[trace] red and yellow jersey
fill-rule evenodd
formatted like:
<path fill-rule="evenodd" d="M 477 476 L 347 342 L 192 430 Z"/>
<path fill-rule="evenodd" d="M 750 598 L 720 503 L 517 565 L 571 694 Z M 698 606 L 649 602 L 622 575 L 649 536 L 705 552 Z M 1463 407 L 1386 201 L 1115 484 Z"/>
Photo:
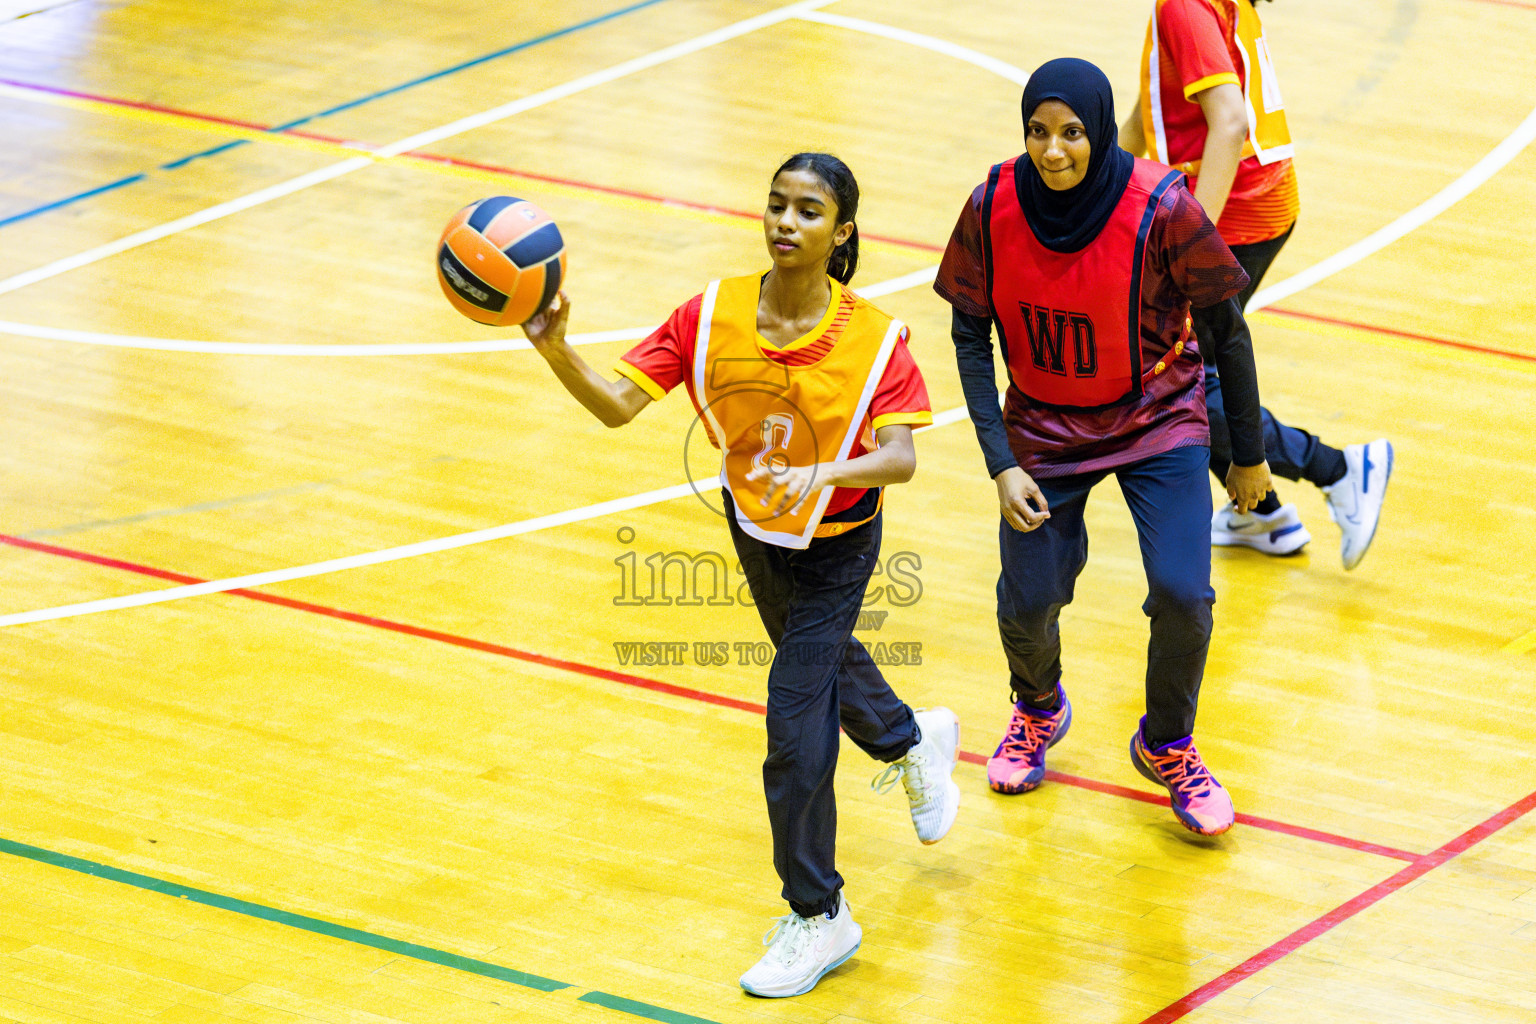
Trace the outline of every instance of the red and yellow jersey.
<path fill-rule="evenodd" d="M 727 289 L 734 304 L 738 335 L 751 343 L 727 358 L 757 363 L 757 375 L 781 380 L 815 376 L 816 369 L 851 340 L 850 330 L 874 316 L 891 320 L 856 293 L 831 280 L 832 298 L 823 320 L 803 337 L 780 348 L 771 344 L 756 333 L 756 303 L 761 277 L 754 275 Z M 683 383 L 695 408 L 702 410 L 712 400 L 701 396 L 697 367 L 702 354 L 698 338 L 725 311 L 718 305 L 718 289 L 712 286 L 717 298 L 706 317 L 704 293 L 677 308 L 663 325 L 619 359 L 615 369 L 656 400 Z M 924 381 L 907 347 L 908 330 L 897 322 L 891 351 L 876 380 L 846 458 L 854 458 L 876 448 L 874 431 L 891 424 L 924 425 L 932 422 L 931 408 Z M 861 488 L 837 488 L 818 495 L 827 501 L 821 515 L 830 517 L 853 506 L 867 492 Z M 705 417 L 704 424 L 714 439 L 713 427 Z M 707 334 L 720 339 L 712 328 Z M 750 294 L 750 309 L 744 296 Z"/>
<path fill-rule="evenodd" d="M 1279 236 L 1293 224 L 1299 212 L 1299 199 L 1291 157 L 1293 150 L 1279 86 L 1259 19 L 1251 0 L 1157 0 L 1143 53 L 1140 110 L 1150 158 L 1185 171 L 1195 180 L 1208 134 L 1205 115 L 1196 98 L 1203 90 L 1229 83 L 1242 88 L 1250 127 L 1230 194 L 1217 225 L 1229 245 L 1250 244 Z"/>

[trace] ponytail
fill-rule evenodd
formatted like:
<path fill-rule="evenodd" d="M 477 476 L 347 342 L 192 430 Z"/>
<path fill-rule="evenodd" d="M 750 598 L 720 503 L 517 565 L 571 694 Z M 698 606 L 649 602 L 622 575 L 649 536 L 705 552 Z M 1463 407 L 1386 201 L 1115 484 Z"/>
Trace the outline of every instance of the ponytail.
<path fill-rule="evenodd" d="M 791 157 L 774 173 L 774 178 L 786 171 L 807 170 L 818 177 L 837 204 L 836 227 L 855 221 L 859 202 L 859 188 L 851 171 L 844 162 L 831 154 L 815 152 L 802 152 Z M 857 269 L 859 254 L 859 236 L 856 223 L 848 240 L 835 248 L 828 259 L 827 274 L 842 284 L 849 284 Z"/>
<path fill-rule="evenodd" d="M 859 257 L 859 233 L 855 224 L 852 233 L 845 242 L 835 247 L 829 258 L 827 269 L 828 275 L 842 284 L 846 285 L 850 282 L 857 270 Z"/>

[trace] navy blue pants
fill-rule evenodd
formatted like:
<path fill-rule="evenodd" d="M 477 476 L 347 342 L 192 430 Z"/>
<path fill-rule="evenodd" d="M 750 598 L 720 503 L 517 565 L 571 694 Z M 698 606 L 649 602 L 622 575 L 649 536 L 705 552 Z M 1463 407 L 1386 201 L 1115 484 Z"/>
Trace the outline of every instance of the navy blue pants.
<path fill-rule="evenodd" d="M 1154 747 L 1192 734 L 1211 632 L 1214 592 L 1211 586 L 1209 452 L 1205 446 L 1187 446 L 1118 468 L 1035 480 L 1049 504 L 1050 518 L 1035 530 L 1022 534 L 1003 520 L 1000 527 L 1001 572 L 997 587 L 999 625 L 1015 700 L 1050 692 L 1061 678 L 1060 610 L 1072 601 L 1076 580 L 1087 561 L 1088 539 L 1083 514 L 1090 488 L 1114 473 L 1136 524 L 1149 592 L 1142 609 L 1151 620 L 1145 683 L 1147 718 L 1145 740 Z"/>
<path fill-rule="evenodd" d="M 1319 438 L 1301 429 L 1283 424 L 1275 418 L 1268 408 L 1261 408 L 1265 453 L 1272 474 L 1292 481 L 1304 479 L 1320 487 L 1335 483 L 1346 471 L 1342 452 L 1321 443 Z M 1232 453 L 1219 377 L 1210 354 L 1205 352 L 1205 395 L 1211 431 L 1210 468 L 1220 483 L 1224 484 Z M 1277 238 L 1251 244 L 1230 246 L 1233 254 L 1249 276 L 1249 283 L 1237 297 L 1240 308 L 1245 308 L 1274 259 L 1294 229 L 1294 224 Z"/>
<path fill-rule="evenodd" d="M 762 772 L 773 840 L 775 866 L 783 883 L 783 895 L 795 912 L 806 917 L 836 909 L 843 880 L 835 867 L 836 814 L 833 779 L 839 751 L 839 727 L 873 759 L 888 762 L 901 758 L 919 737 L 912 709 L 899 699 L 852 631 L 880 553 L 881 516 L 838 536 L 814 539 L 806 549 L 798 550 L 767 544 L 743 532 L 727 499 L 727 521 L 757 609 L 776 651 L 767 680 L 767 755 Z"/>
<path fill-rule="evenodd" d="M 1342 454 L 1320 442 L 1318 437 L 1278 421 L 1267 407 L 1261 407 L 1265 456 L 1273 475 L 1294 481 L 1305 479 L 1321 487 L 1336 481 L 1344 472 L 1333 473 L 1334 461 L 1343 467 Z M 1205 396 L 1211 431 L 1210 471 L 1223 486 L 1231 463 L 1232 451 L 1219 378 L 1213 365 L 1207 365 L 1205 379 Z"/>

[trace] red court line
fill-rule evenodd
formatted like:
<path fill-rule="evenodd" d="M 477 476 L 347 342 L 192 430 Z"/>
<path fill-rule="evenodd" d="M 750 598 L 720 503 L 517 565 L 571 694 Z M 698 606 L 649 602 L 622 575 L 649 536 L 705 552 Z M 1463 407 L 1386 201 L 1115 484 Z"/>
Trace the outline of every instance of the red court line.
<path fill-rule="evenodd" d="M 634 687 L 759 714 L 766 714 L 766 706 L 647 678 L 389 620 L 246 589 L 237 589 L 224 592 L 240 597 L 553 668 Z M 184 584 L 199 584 L 207 580 L 108 557 L 1 534 L 0 542 L 11 546 Z M 1420 855 L 1376 844 L 1251 815 L 1239 814 L 1236 820 L 1247 825 L 1360 852 L 1416 862 Z M 1167 807 L 1168 798 L 1116 785 L 1048 770 L 1046 778 L 1062 784 Z M 958 759 L 984 766 L 985 755 L 961 751 Z"/>
<path fill-rule="evenodd" d="M 1415 862 L 1421 855 L 1382 845 L 1335 835 L 1325 832 L 1238 811 L 1234 817 L 1238 823 L 1292 836 L 1394 859 Z M 1165 807 L 1171 806 L 1167 795 L 1156 795 L 1114 784 L 1067 775 L 1047 769 L 1046 778 L 1066 784 Z"/>
<path fill-rule="evenodd" d="M 758 222 L 763 215 L 759 212 L 743 211 L 666 196 L 522 170 L 417 150 L 399 154 L 407 158 L 461 168 L 519 177 L 611 196 L 653 202 L 659 205 Z M 287 135 L 368 152 L 375 148 L 366 143 L 294 128 L 278 129 L 272 126 L 144 102 L 0 78 L 0 83 L 16 88 L 167 115 L 208 123 L 240 128 L 272 135 Z M 944 247 L 873 234 L 861 234 L 861 238 L 942 254 Z"/>
<path fill-rule="evenodd" d="M 419 151 L 411 151 L 402 155 L 424 161 L 441 163 L 446 165 L 515 176 L 622 198 L 631 198 L 655 203 L 664 206 L 736 218 L 756 223 L 761 221 L 762 213 L 736 210 L 665 196 L 548 175 Z M 940 254 L 945 251 L 945 247 L 901 238 L 865 233 L 861 230 L 860 239 Z"/>
<path fill-rule="evenodd" d="M 1266 307 L 1259 312 L 1267 312 L 1287 317 L 1366 331 L 1372 333 L 1429 343 L 1469 351 L 1536 363 L 1536 354 L 1528 354 L 1479 345 L 1413 332 L 1404 331 L 1356 322 L 1350 320 L 1274 307 Z"/>
<path fill-rule="evenodd" d="M 1183 1017 L 1195 1009 L 1480 842 L 1536 808 L 1536 791 L 1432 852 L 1422 856 L 1253 816 L 1238 815 L 1239 822 L 1351 849 L 1411 861 L 1408 867 L 1269 947 L 1145 1020 L 1142 1024 L 1168 1024 Z M 228 593 L 268 603 L 560 669 L 663 693 L 763 714 L 764 706 L 627 674 L 382 619 L 248 590 L 235 590 Z M 1 534 L 0 541 L 12 546 L 185 584 L 205 582 L 195 577 Z M 1166 799 L 1125 787 L 1050 771 L 1046 776 L 1056 782 L 1155 804 L 1166 804 Z M 961 751 L 960 760 L 985 765 L 985 755 Z"/>
<path fill-rule="evenodd" d="M 184 110 L 167 106 L 15 80 L 0 78 L 0 85 L 7 85 L 18 89 L 90 101 L 124 108 L 141 110 L 151 113 L 165 114 L 188 119 L 273 134 L 286 134 L 332 144 L 347 145 L 363 145 L 335 138 L 293 129 L 274 131 L 272 126 L 246 121 Z"/>
<path fill-rule="evenodd" d="M 401 156 L 426 162 L 517 177 L 617 197 L 656 203 L 660 205 L 752 221 L 760 220 L 760 214 L 629 189 L 560 177 L 422 151 L 411 151 Z M 283 134 L 364 151 L 372 149 L 367 143 L 296 129 L 275 130 L 270 126 L 149 103 L 0 78 L 0 83 L 23 89 L 64 96 L 272 134 Z M 1267 307 L 1267 311 L 1279 315 L 1437 345 L 1535 363 L 1536 356 L 1424 334 L 1397 330 L 1360 322 L 1295 311 L 1279 307 Z M 887 236 L 865 234 L 866 239 L 934 253 L 944 252 L 944 246 Z M 1510 0 L 1482 0 L 1486 2 L 1514 2 Z"/>
<path fill-rule="evenodd" d="M 519 177 L 601 194 L 757 222 L 762 214 L 695 202 L 678 198 L 539 173 L 416 150 L 401 155 L 408 158 L 461 168 Z M 0 78 L 0 83 L 22 89 L 75 98 L 277 135 L 287 135 L 364 151 L 372 151 L 370 144 L 293 128 L 278 130 L 270 126 L 149 103 Z M 1536 356 L 1417 333 L 1402 331 L 1350 320 L 1300 312 L 1278 307 L 1267 307 L 1267 311 L 1280 315 L 1448 347 L 1536 363 Z M 946 247 L 907 239 L 862 233 L 865 239 L 941 254 Z M 1535 9 L 1536 5 L 1509 0 L 1480 0 Z"/>
<path fill-rule="evenodd" d="M 1167 1024 L 1180 1018 L 1328 931 L 1484 840 L 1536 808 L 1536 791 L 1500 812 L 1358 896 L 1303 927 L 1145 1020 L 1141 1024 Z"/>
<path fill-rule="evenodd" d="M 619 672 L 366 615 L 246 589 L 235 589 L 226 593 L 262 602 L 444 643 L 672 695 L 761 714 L 767 713 L 762 705 Z M 25 549 L 184 584 L 196 584 L 208 581 L 196 577 L 1 534 L 0 543 Z"/>
<path fill-rule="evenodd" d="M 1422 855 L 1386 846 L 1348 838 L 1317 830 L 1237 811 L 1235 818 L 1238 823 L 1352 850 L 1410 862 L 1417 862 Z M 1123 786 L 1059 772 L 1047 768 L 1045 780 L 1163 807 L 1170 807 L 1170 799 L 1165 795 L 1159 795 Z M 958 759 L 985 766 L 987 759 L 985 755 L 961 751 Z"/>
<path fill-rule="evenodd" d="M 1477 0 L 1477 2 L 1487 3 L 1518 8 L 1529 10 L 1536 10 L 1536 3 L 1523 2 L 1523 0 Z"/>

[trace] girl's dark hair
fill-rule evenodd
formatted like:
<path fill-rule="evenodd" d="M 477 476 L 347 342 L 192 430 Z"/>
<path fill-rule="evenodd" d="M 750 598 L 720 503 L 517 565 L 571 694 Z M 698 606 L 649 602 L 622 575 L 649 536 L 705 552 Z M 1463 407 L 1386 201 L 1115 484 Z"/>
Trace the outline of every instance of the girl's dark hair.
<path fill-rule="evenodd" d="M 808 170 L 819 178 L 837 204 L 835 227 L 855 221 L 859 200 L 859 188 L 851 170 L 840 159 L 827 153 L 804 152 L 796 154 L 785 161 L 775 173 L 774 178 L 787 171 Z M 846 241 L 834 249 L 829 258 L 827 270 L 828 275 L 843 284 L 849 283 L 857 270 L 859 249 L 858 229 L 855 222 L 852 233 Z"/>

